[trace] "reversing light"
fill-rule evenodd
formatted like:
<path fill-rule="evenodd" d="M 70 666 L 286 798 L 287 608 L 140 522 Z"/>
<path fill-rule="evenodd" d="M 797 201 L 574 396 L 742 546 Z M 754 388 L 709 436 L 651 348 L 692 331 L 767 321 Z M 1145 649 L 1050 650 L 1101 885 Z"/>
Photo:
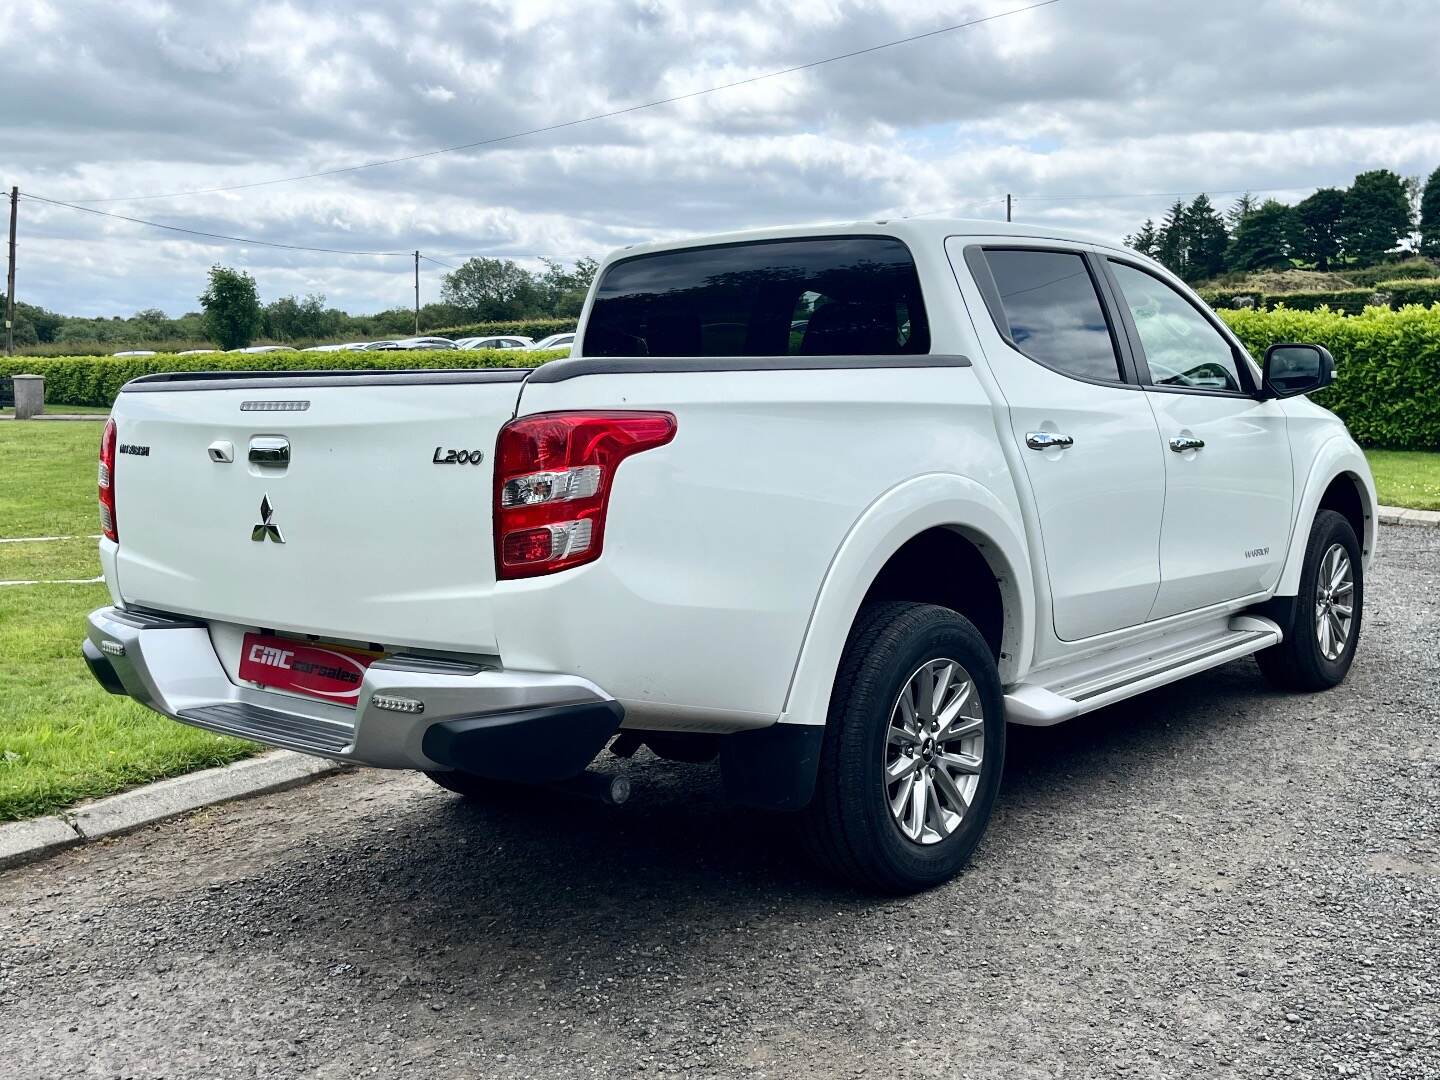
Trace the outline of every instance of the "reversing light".
<path fill-rule="evenodd" d="M 509 422 L 499 433 L 495 463 L 495 550 L 497 578 L 501 580 L 551 573 L 593 561 L 601 555 L 608 499 L 618 465 L 629 456 L 667 444 L 674 438 L 678 423 L 669 412 L 613 412 L 539 413 Z"/>

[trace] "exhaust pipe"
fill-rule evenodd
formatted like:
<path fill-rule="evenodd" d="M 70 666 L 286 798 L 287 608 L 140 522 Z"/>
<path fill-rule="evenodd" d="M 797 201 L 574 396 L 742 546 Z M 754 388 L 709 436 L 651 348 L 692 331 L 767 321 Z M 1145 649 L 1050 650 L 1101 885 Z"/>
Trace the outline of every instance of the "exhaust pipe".
<path fill-rule="evenodd" d="M 630 780 L 622 775 L 592 771 L 587 770 L 573 777 L 545 785 L 553 790 L 615 806 L 625 803 L 633 792 Z"/>

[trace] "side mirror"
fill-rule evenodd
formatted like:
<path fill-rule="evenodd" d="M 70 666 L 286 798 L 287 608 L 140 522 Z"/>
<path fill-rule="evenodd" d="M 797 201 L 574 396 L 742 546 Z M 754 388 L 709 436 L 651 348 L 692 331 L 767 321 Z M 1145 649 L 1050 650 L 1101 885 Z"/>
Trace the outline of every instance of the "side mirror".
<path fill-rule="evenodd" d="M 1275 397 L 1282 398 L 1313 392 L 1331 384 L 1334 378 L 1334 360 L 1326 348 L 1316 345 L 1289 343 L 1277 343 L 1267 348 L 1263 363 L 1263 381 L 1265 389 Z"/>

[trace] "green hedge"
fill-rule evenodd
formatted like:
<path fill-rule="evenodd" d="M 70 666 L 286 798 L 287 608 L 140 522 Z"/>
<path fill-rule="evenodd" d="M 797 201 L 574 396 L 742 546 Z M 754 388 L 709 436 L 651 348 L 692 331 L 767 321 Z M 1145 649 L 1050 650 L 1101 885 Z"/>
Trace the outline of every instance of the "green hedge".
<path fill-rule="evenodd" d="M 538 341 L 553 334 L 574 332 L 577 327 L 577 319 L 551 318 L 504 322 L 485 322 L 426 331 L 426 336 L 441 336 L 453 339 L 466 337 L 515 336 L 526 336 Z"/>
<path fill-rule="evenodd" d="M 1440 303 L 1440 279 L 1426 280 L 1396 280 L 1379 283 L 1376 290 L 1390 293 L 1392 307 L 1401 307 L 1411 304 L 1427 305 Z"/>
<path fill-rule="evenodd" d="M 1231 309 L 1236 307 L 1236 301 L 1245 298 L 1252 299 L 1256 308 L 1264 307 L 1266 302 L 1266 294 L 1258 289 L 1236 289 L 1207 289 L 1199 290 L 1198 294 L 1207 304 L 1216 309 Z"/>
<path fill-rule="evenodd" d="M 1422 278 L 1440 278 L 1440 265 L 1422 257 L 1412 257 L 1399 262 L 1383 263 L 1362 269 L 1341 268 L 1336 270 L 1357 287 L 1375 287 L 1384 282 Z"/>
<path fill-rule="evenodd" d="M 1270 295 L 1266 297 L 1268 307 L 1273 308 L 1282 305 L 1291 311 L 1314 311 L 1324 307 L 1351 315 L 1358 315 L 1372 303 L 1376 290 L 1369 288 L 1327 291 L 1309 291 Z"/>
<path fill-rule="evenodd" d="M 1336 359 L 1336 384 L 1316 395 L 1317 402 L 1339 414 L 1359 442 L 1372 447 L 1433 451 L 1440 450 L 1440 306 L 1410 306 L 1399 309 L 1367 308 L 1359 315 L 1347 317 L 1335 311 L 1302 311 L 1286 307 L 1263 311 L 1221 311 L 1221 315 L 1258 359 L 1274 342 L 1293 341 L 1319 344 L 1328 348 Z"/>
<path fill-rule="evenodd" d="M 173 371 L 281 371 L 367 369 L 528 367 L 565 355 L 559 351 L 529 352 L 521 350 L 427 351 L 237 354 L 210 354 L 191 356 L 159 355 L 148 357 L 26 357 L 0 358 L 0 377 L 29 372 L 46 378 L 46 400 L 49 405 L 110 406 L 124 383 L 143 375 Z"/>

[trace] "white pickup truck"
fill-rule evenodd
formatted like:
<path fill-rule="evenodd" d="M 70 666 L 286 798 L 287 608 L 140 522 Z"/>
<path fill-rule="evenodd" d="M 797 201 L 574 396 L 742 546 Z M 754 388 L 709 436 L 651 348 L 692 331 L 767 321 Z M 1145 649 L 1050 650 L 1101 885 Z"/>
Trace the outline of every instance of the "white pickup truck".
<path fill-rule="evenodd" d="M 863 887 L 903 892 L 941 882 L 962 868 L 983 833 L 1001 782 L 1007 723 L 1048 726 L 1249 654 L 1275 683 L 1307 692 L 1344 678 L 1359 640 L 1364 572 L 1376 541 L 1376 496 L 1366 460 L 1337 417 L 1300 396 L 1332 380 L 1332 358 L 1314 345 L 1275 345 L 1259 367 L 1225 325 L 1171 273 L 1131 251 L 1039 229 L 965 221 L 883 221 L 741 234 L 626 249 L 604 261 L 583 313 L 573 357 L 522 370 L 181 373 L 142 377 L 123 388 L 100 454 L 101 556 L 113 604 L 91 614 L 84 654 L 104 686 L 188 724 L 339 760 L 424 771 L 445 788 L 479 799 L 520 783 L 624 792 L 589 766 L 602 749 L 719 764 L 730 799 L 796 813 L 819 860 Z"/>

